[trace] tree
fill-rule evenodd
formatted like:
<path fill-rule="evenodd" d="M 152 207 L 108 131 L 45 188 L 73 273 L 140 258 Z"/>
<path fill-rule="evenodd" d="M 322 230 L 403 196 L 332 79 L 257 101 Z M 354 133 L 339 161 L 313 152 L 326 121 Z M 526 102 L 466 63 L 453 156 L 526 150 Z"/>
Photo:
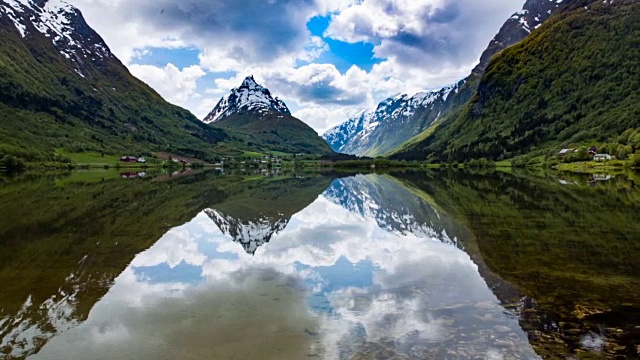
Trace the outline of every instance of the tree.
<path fill-rule="evenodd" d="M 24 161 L 12 155 L 7 154 L 3 157 L 2 161 L 2 165 L 8 170 L 13 171 L 20 171 L 27 167 Z"/>
<path fill-rule="evenodd" d="M 616 158 L 620 160 L 624 160 L 628 159 L 629 152 L 628 150 L 625 146 L 621 145 L 619 145 L 617 149 L 616 156 Z"/>

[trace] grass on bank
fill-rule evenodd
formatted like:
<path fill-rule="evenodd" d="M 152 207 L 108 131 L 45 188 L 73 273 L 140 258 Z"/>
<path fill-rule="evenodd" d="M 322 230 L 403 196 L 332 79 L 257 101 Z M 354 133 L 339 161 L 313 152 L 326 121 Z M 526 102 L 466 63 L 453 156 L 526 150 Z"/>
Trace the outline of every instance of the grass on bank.
<path fill-rule="evenodd" d="M 92 152 L 80 153 L 71 153 L 62 151 L 58 151 L 57 153 L 69 159 L 72 164 L 83 165 L 98 165 L 102 166 L 106 165 L 110 166 L 114 166 L 120 161 L 119 157 L 97 153 Z"/>

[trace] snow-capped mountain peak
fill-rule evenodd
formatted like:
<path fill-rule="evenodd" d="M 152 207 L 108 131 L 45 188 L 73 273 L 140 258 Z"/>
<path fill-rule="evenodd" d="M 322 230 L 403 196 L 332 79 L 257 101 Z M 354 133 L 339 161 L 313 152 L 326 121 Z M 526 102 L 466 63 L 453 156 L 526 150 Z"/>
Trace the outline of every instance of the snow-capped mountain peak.
<path fill-rule="evenodd" d="M 247 76 L 240 86 L 231 90 L 229 95 L 222 98 L 214 108 L 202 121 L 208 124 L 218 121 L 234 114 L 251 112 L 259 115 L 263 115 L 273 111 L 290 115 L 290 111 L 282 100 L 272 96 L 270 91 L 256 82 L 253 76 Z"/>
<path fill-rule="evenodd" d="M 241 86 L 241 88 L 245 88 L 249 89 L 254 90 L 259 87 L 261 87 L 262 86 L 258 85 L 253 76 L 254 75 L 252 75 L 245 78 Z"/>

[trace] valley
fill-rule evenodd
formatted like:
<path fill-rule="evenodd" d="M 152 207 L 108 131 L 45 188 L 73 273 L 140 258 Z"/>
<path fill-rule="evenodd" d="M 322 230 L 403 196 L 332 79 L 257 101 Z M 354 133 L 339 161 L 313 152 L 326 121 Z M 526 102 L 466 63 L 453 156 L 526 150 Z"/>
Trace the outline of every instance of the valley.
<path fill-rule="evenodd" d="M 97 0 L 0 0 L 0 358 L 10 360 L 136 360 L 273 359 L 379 360 L 634 359 L 640 357 L 640 84 L 640 0 L 361 0 L 355 1 Z"/>

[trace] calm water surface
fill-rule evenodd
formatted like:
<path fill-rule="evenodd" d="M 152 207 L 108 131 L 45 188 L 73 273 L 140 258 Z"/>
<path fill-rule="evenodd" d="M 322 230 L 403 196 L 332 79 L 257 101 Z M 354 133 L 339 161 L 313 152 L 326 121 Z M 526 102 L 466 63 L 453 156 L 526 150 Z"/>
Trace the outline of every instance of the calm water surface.
<path fill-rule="evenodd" d="M 612 177 L 448 172 L 391 173 L 348 176 L 336 174 L 281 174 L 272 178 L 248 174 L 188 174 L 130 179 L 110 179 L 93 176 L 6 179 L 0 186 L 0 340 L 0 359 L 454 359 L 635 358 L 640 350 L 640 193 L 637 183 L 625 176 Z"/>

